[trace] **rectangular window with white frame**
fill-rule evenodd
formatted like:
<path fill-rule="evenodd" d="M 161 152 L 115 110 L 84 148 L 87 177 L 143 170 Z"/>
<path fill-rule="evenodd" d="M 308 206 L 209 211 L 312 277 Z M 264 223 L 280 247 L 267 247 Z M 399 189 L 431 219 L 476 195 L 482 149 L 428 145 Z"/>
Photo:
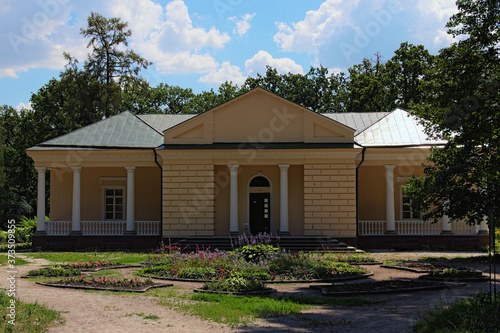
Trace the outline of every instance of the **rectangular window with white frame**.
<path fill-rule="evenodd" d="M 103 188 L 103 199 L 104 197 L 103 210 L 104 220 L 114 220 L 123 221 L 125 217 L 125 186 L 108 186 Z"/>
<path fill-rule="evenodd" d="M 400 189 L 400 211 L 401 219 L 404 220 L 420 220 L 421 218 L 421 213 L 413 210 L 411 198 L 407 195 L 404 194 L 403 190 L 403 186 L 401 186 Z"/>

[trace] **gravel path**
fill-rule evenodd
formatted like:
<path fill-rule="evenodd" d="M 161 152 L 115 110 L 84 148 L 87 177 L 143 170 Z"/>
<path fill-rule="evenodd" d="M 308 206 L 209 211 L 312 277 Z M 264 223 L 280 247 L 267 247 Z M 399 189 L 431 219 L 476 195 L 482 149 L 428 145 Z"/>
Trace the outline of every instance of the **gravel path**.
<path fill-rule="evenodd" d="M 365 296 L 375 302 L 369 305 L 349 307 L 339 306 L 312 308 L 302 312 L 299 316 L 274 317 L 255 320 L 253 325 L 231 329 L 227 326 L 209 322 L 158 305 L 154 298 L 138 294 L 128 296 L 99 293 L 91 293 L 79 290 L 50 288 L 38 285 L 33 282 L 18 278 L 16 287 L 19 299 L 25 302 L 38 303 L 61 312 L 66 321 L 64 325 L 51 328 L 48 332 L 174 332 L 178 333 L 189 332 L 338 332 L 346 333 L 391 332 L 412 332 L 412 326 L 421 312 L 444 303 L 449 303 L 469 295 L 480 289 L 489 290 L 489 283 L 469 283 L 465 288 L 402 294 Z M 461 253 L 390 252 L 371 254 L 381 260 L 391 258 L 416 259 L 422 256 L 460 256 L 482 255 L 482 253 Z M 378 280 L 393 278 L 416 278 L 419 274 L 410 272 L 383 268 L 376 266 L 365 266 L 375 274 L 369 279 Z M 320 292 L 299 284 L 282 284 L 277 286 L 278 292 L 287 295 L 303 295 L 321 297 Z M 18 277 L 28 271 L 50 263 L 41 259 L 29 259 L 33 264 L 18 267 Z M 193 283 L 174 282 L 175 286 L 183 288 L 194 288 Z M 468 266 L 488 272 L 487 265 L 471 264 Z M 158 320 L 144 319 L 145 314 L 159 316 Z M 0 288 L 6 288 L 7 280 L 3 277 L 0 281 Z M 6 267 L 0 266 L 1 277 L 5 275 Z"/>

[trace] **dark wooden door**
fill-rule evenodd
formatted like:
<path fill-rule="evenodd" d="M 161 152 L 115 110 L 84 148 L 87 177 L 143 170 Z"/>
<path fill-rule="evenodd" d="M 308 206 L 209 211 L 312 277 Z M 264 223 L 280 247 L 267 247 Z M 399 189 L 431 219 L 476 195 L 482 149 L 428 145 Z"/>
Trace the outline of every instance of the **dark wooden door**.
<path fill-rule="evenodd" d="M 270 218 L 271 214 L 270 199 L 270 193 L 250 193 L 250 230 L 251 234 L 266 233 L 270 233 Z"/>

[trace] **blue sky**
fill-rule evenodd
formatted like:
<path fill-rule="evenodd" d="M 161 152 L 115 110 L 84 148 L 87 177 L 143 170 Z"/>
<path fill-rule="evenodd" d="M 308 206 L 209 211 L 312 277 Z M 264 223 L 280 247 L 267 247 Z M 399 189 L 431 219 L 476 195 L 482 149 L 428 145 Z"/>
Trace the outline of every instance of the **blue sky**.
<path fill-rule="evenodd" d="M 87 53 L 86 40 L 78 33 L 92 10 L 108 17 L 121 17 L 133 32 L 129 46 L 154 64 L 141 74 L 154 86 L 162 82 L 192 89 L 196 92 L 216 88 L 227 79 L 240 85 L 246 77 L 265 72 L 266 65 L 274 67 L 281 73 L 306 73 L 311 66 L 322 65 L 334 72 L 345 71 L 365 58 L 371 58 L 379 51 L 384 61 L 390 58 L 402 42 L 424 45 L 431 53 L 436 54 L 440 48 L 449 46 L 453 40 L 446 32 L 445 25 L 451 15 L 457 11 L 454 0 L 262 0 L 85 0 L 0 0 L 0 105 L 6 104 L 18 108 L 29 105 L 29 97 L 53 77 L 57 78 L 66 63 L 62 55 L 64 50 L 83 62 Z"/>

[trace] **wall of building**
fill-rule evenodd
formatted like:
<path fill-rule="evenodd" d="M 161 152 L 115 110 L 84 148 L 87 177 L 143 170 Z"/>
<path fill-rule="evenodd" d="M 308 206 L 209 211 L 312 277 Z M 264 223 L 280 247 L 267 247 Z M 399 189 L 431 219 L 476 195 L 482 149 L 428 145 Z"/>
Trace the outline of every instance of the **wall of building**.
<path fill-rule="evenodd" d="M 126 181 L 127 173 L 125 167 L 83 167 L 81 171 L 81 221 L 99 221 L 103 220 L 103 188 L 106 186 L 123 186 L 126 194 Z M 137 167 L 135 170 L 135 220 L 140 221 L 159 221 L 161 214 L 161 203 L 160 170 L 158 167 Z M 51 169 L 50 190 L 50 218 L 54 221 L 71 221 L 72 217 L 72 206 L 73 172 L 70 168 Z"/>
<path fill-rule="evenodd" d="M 381 165 L 362 165 L 359 170 L 358 177 L 359 185 L 358 189 L 359 211 L 359 220 L 386 220 L 386 173 L 385 166 Z M 405 184 L 408 178 L 414 175 L 418 176 L 423 174 L 423 167 L 412 165 L 397 165 L 394 169 L 394 186 L 395 220 L 401 220 L 401 186 Z"/>
<path fill-rule="evenodd" d="M 336 160 L 332 159 L 330 164 L 323 161 L 319 163 L 306 163 L 304 166 L 304 225 L 305 235 L 312 236 L 355 237 L 356 233 L 355 171 L 356 165 L 353 160 L 346 160 L 343 164 Z"/>
<path fill-rule="evenodd" d="M 215 234 L 215 226 L 214 222 L 215 208 L 214 165 L 200 162 L 196 163 L 195 162 L 188 164 L 163 164 L 163 236 L 211 236 Z"/>
<path fill-rule="evenodd" d="M 275 235 L 280 227 L 280 170 L 278 164 L 274 165 L 240 165 L 238 171 L 238 205 L 239 221 L 238 226 L 240 231 L 243 231 L 243 224 L 249 223 L 249 203 L 248 188 L 250 180 L 260 172 L 270 180 L 271 186 L 271 231 Z M 303 235 L 304 225 L 303 220 L 304 212 L 303 169 L 303 165 L 291 165 L 288 170 L 289 188 L 289 227 L 291 235 Z M 217 165 L 215 168 L 215 235 L 227 235 L 229 231 L 230 191 L 230 177 L 229 168 L 224 165 Z"/>

